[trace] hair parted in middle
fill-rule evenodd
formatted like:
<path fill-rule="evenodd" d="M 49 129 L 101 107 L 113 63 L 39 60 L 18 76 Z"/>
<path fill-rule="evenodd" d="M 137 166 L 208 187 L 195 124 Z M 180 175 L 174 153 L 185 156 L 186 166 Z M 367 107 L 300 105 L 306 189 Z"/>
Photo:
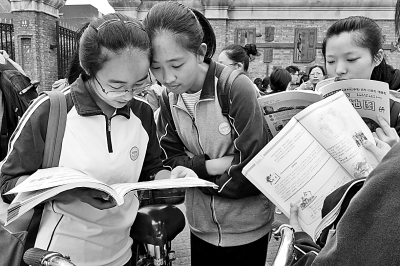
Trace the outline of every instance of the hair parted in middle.
<path fill-rule="evenodd" d="M 126 49 L 137 49 L 149 54 L 149 60 L 150 58 L 150 40 L 146 32 L 142 23 L 137 19 L 118 13 L 110 13 L 94 20 L 89 24 L 83 32 L 79 44 L 79 61 L 84 71 L 82 74 L 84 81 L 94 76 L 111 57 L 113 53 L 119 53 Z"/>
<path fill-rule="evenodd" d="M 214 55 L 216 47 L 216 41 L 215 34 L 210 23 L 205 17 L 205 16 L 195 9 L 192 9 L 184 5 L 174 1 L 166 1 L 155 5 L 151 8 L 143 22 L 146 30 L 151 40 L 152 40 L 159 34 L 164 32 L 172 34 L 175 38 L 177 43 L 181 45 L 185 49 L 195 54 L 197 54 L 202 43 L 206 43 L 207 47 L 205 58 L 210 58 Z"/>

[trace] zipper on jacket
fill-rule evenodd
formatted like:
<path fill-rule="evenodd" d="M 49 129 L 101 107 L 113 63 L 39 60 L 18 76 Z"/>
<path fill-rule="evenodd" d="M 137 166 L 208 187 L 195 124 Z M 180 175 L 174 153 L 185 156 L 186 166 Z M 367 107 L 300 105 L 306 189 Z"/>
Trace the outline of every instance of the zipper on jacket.
<path fill-rule="evenodd" d="M 200 102 L 204 101 L 208 101 L 210 99 L 205 99 L 207 100 L 199 100 L 199 101 L 195 103 L 194 107 L 194 111 L 193 115 L 192 122 L 196 130 L 197 134 L 197 138 L 199 145 L 200 148 L 203 154 L 204 154 L 204 150 L 201 143 L 200 136 L 198 128 L 196 124 L 196 118 L 195 120 L 197 106 Z"/>
<path fill-rule="evenodd" d="M 204 150 L 201 144 L 199 132 L 198 128 L 196 124 L 196 118 L 195 120 L 196 110 L 197 104 L 202 101 L 207 101 L 208 99 L 204 100 L 200 100 L 195 104 L 194 109 L 194 113 L 193 117 L 184 109 L 177 105 L 173 105 L 174 107 L 179 109 L 186 113 L 191 119 L 194 127 L 196 129 L 197 135 L 198 144 L 203 154 L 204 154 Z M 222 232 L 221 227 L 217 220 L 214 205 L 215 197 L 213 196 L 211 196 L 210 207 L 212 214 L 212 219 L 215 224 L 216 224 L 218 233 L 218 245 L 216 246 L 220 246 L 221 245 L 222 237 Z"/>
<path fill-rule="evenodd" d="M 106 123 L 106 136 L 108 149 L 109 153 L 113 153 L 113 151 L 111 139 L 111 117 L 110 119 L 106 116 L 105 115 Z"/>
<path fill-rule="evenodd" d="M 174 105 L 175 108 L 177 108 L 181 110 L 189 116 L 196 131 L 197 138 L 198 144 L 203 154 L 204 154 L 204 149 L 202 147 L 200 140 L 199 131 L 195 122 L 196 121 L 194 116 L 192 117 L 187 110 L 184 109 L 177 105 Z M 196 111 L 196 108 L 197 102 L 194 109 L 194 115 Z"/>
<path fill-rule="evenodd" d="M 199 131 L 195 122 L 195 117 L 194 119 L 193 117 L 192 122 L 197 134 L 197 138 L 199 146 L 203 154 L 204 154 L 204 149 L 203 149 L 201 144 Z"/>
<path fill-rule="evenodd" d="M 221 245 L 221 241 L 222 237 L 221 229 L 220 225 L 217 220 L 214 206 L 215 196 L 211 196 L 210 209 L 211 207 L 212 214 L 212 218 L 217 227 L 218 233 L 218 242 L 217 246 L 219 246 Z"/>

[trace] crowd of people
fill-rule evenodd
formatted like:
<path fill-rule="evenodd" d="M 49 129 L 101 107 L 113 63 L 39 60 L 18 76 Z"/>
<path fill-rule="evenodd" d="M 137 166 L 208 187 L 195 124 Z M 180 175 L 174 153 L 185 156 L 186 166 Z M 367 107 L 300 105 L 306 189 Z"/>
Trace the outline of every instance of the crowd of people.
<path fill-rule="evenodd" d="M 274 69 L 268 77 L 250 80 L 248 72 L 250 62 L 258 53 L 256 45 L 228 45 L 215 57 L 216 38 L 210 23 L 202 13 L 177 2 L 167 1 L 153 5 L 143 21 L 117 13 L 107 14 L 84 25 L 79 33 L 79 44 L 66 78 L 55 83 L 53 89 L 60 90 L 66 95 L 68 113 L 59 166 L 77 169 L 107 184 L 193 176 L 216 183 L 218 188 L 187 188 L 185 197 L 186 215 L 190 229 L 191 265 L 265 265 L 274 217 L 275 206 L 242 173 L 243 167 L 269 142 L 268 127 L 258 103 L 258 97 L 290 90 L 315 90 L 318 83 L 329 77 L 344 79 L 369 79 L 389 83 L 390 90 L 398 91 L 400 82 L 396 70 L 386 63 L 383 51 L 384 36 L 375 21 L 366 17 L 350 17 L 338 20 L 329 27 L 325 36 L 322 49 L 325 65 L 311 65 L 304 72 L 294 65 Z M 297 243 L 304 251 L 296 261 L 296 265 L 399 265 L 397 231 L 400 186 L 397 182 L 400 169 L 398 163 L 400 122 L 389 123 L 381 119 L 380 126 L 374 133 L 377 145 L 364 141 L 363 146 L 372 152 L 381 163 L 371 174 L 344 214 L 331 240 L 321 247 L 303 232 L 297 220 L 298 206 L 291 207 L 291 223 L 296 233 Z M 35 246 L 69 255 L 77 265 L 105 265 L 126 266 L 133 265 L 129 232 L 139 208 L 139 200 L 136 193 L 126 194 L 123 205 L 119 206 L 102 191 L 80 188 L 64 192 L 46 201 Z M 16 195 L 6 193 L 42 167 L 48 117 L 50 108 L 48 95 L 40 95 L 29 107 L 9 140 L 7 153 L 1 164 L 0 191 L 4 203 L 10 203 Z M 228 115 L 223 115 L 216 87 L 223 68 L 229 66 L 243 73 L 234 80 L 230 89 Z M 400 1 L 397 2 L 396 22 L 400 17 Z M 391 109 L 399 110 L 393 106 L 400 103 L 391 98 Z M 0 55 L 0 65 L 5 60 Z"/>
<path fill-rule="evenodd" d="M 274 68 L 270 75 L 268 77 L 260 78 L 255 78 L 253 82 L 259 90 L 260 96 L 266 95 L 282 91 L 297 90 L 310 90 L 315 91 L 316 85 L 319 82 L 327 78 L 328 76 L 326 72 L 325 67 L 321 65 L 314 65 L 307 67 L 306 71 L 302 71 L 296 66 L 291 65 L 285 68 L 278 67 Z"/>

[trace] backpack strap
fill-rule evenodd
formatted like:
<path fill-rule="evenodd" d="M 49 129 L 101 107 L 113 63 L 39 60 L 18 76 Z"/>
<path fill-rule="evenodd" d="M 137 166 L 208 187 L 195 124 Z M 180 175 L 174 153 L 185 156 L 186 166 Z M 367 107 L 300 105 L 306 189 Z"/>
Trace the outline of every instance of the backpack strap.
<path fill-rule="evenodd" d="M 44 157 L 43 160 L 42 168 L 47 168 L 54 167 L 58 166 L 61 152 L 62 140 L 63 139 L 66 125 L 67 111 L 67 104 L 65 95 L 60 91 L 44 91 L 44 93 L 48 95 L 50 99 L 50 108 L 49 117 L 46 136 Z"/>
<path fill-rule="evenodd" d="M 169 95 L 168 97 L 169 92 L 167 88 L 164 88 L 162 91 L 161 95 L 162 99 L 160 102 L 160 106 L 162 106 L 164 105 L 167 111 L 166 114 L 167 117 L 170 122 L 169 122 L 174 131 L 176 131 L 176 128 L 173 119 L 171 111 L 171 108 L 169 100 Z"/>
<path fill-rule="evenodd" d="M 217 96 L 222 110 L 222 114 L 229 119 L 230 101 L 229 96 L 232 85 L 234 81 L 239 75 L 243 74 L 243 72 L 239 70 L 232 66 L 225 66 L 221 64 L 215 62 L 216 66 L 216 72 L 215 76 L 218 77 L 217 87 L 217 91 L 218 95 Z"/>
<path fill-rule="evenodd" d="M 62 140 L 64 135 L 67 115 L 67 105 L 65 95 L 60 91 L 44 91 L 43 93 L 47 94 L 50 99 L 50 109 L 45 144 L 44 154 L 42 168 L 58 167 L 62 144 Z M 30 248 L 34 247 L 34 246 L 38 232 L 44 206 L 44 204 L 40 204 L 34 208 L 34 212 L 30 223 L 27 230 L 28 232 L 24 248 L 24 253 Z M 20 266 L 27 266 L 22 260 Z"/>

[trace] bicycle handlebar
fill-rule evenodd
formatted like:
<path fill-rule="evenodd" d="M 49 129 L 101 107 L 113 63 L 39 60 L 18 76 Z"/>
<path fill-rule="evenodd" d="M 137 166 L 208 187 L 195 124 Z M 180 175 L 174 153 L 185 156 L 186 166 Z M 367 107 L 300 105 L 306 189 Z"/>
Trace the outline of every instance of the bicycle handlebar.
<path fill-rule="evenodd" d="M 63 256 L 61 253 L 43 250 L 38 248 L 29 248 L 24 254 L 23 259 L 26 264 L 33 266 L 77 266 L 71 262 L 68 256 Z"/>
<path fill-rule="evenodd" d="M 277 254 L 272 266 L 287 266 L 291 265 L 294 259 L 294 232 L 293 228 L 289 225 L 285 224 L 281 224 L 277 230 L 278 231 L 280 232 L 281 240 L 280 246 L 279 246 Z"/>

